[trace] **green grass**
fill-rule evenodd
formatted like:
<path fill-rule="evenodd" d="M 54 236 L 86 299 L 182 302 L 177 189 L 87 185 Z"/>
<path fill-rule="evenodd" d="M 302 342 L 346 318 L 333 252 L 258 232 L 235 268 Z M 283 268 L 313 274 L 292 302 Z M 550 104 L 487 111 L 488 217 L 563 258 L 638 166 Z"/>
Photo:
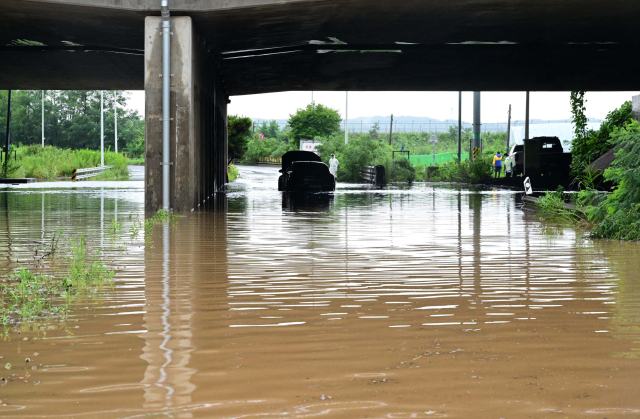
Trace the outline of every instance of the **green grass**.
<path fill-rule="evenodd" d="M 69 311 L 69 303 L 79 295 L 91 288 L 111 282 L 114 276 L 114 271 L 107 268 L 97 254 L 91 254 L 87 248 L 83 236 L 71 240 L 67 267 L 55 275 L 37 274 L 23 267 L 2 279 L 0 301 L 0 315 L 4 324 L 47 317 L 63 316 Z"/>
<path fill-rule="evenodd" d="M 468 159 L 459 163 L 457 160 L 443 164 L 438 170 L 431 175 L 429 180 L 434 182 L 474 183 L 494 177 L 493 176 L 492 157 L 488 156 L 482 156 L 474 160 Z"/>
<path fill-rule="evenodd" d="M 178 218 L 180 218 L 180 216 L 165 210 L 158 210 L 155 215 L 145 221 L 145 233 L 152 233 L 155 226 L 161 223 L 166 220 L 170 221 L 170 222 L 174 221 Z"/>
<path fill-rule="evenodd" d="M 536 203 L 539 208 L 539 214 L 543 219 L 557 221 L 562 221 L 576 223 L 583 221 L 580 211 L 565 208 L 564 193 L 562 186 L 559 186 L 556 192 L 551 192 L 547 191 L 545 195 L 539 198 Z"/>
<path fill-rule="evenodd" d="M 238 168 L 234 165 L 233 164 L 229 164 L 228 169 L 228 181 L 230 182 L 234 182 L 239 176 L 239 172 Z"/>
<path fill-rule="evenodd" d="M 15 146 L 17 159 L 11 158 L 8 176 L 14 178 L 28 177 L 43 180 L 50 180 L 62 177 L 70 177 L 74 169 L 100 166 L 100 150 L 80 150 L 62 149 L 52 146 L 42 147 L 38 145 Z M 107 179 L 128 178 L 127 160 L 122 154 L 105 151 L 105 165 L 114 166 L 99 178 Z"/>
<path fill-rule="evenodd" d="M 145 158 L 143 157 L 139 157 L 141 158 L 127 158 L 127 165 L 144 165 L 145 163 Z"/>

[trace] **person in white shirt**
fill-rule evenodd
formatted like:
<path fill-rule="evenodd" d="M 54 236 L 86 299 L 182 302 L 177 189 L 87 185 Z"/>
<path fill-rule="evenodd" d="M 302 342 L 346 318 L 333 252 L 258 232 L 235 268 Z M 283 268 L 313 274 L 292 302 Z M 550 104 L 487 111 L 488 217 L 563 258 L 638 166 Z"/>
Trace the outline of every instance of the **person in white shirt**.
<path fill-rule="evenodd" d="M 335 158 L 335 154 L 331 153 L 331 158 L 329 162 L 329 167 L 330 173 L 335 177 L 333 178 L 337 178 L 337 170 L 339 165 L 339 161 Z"/>

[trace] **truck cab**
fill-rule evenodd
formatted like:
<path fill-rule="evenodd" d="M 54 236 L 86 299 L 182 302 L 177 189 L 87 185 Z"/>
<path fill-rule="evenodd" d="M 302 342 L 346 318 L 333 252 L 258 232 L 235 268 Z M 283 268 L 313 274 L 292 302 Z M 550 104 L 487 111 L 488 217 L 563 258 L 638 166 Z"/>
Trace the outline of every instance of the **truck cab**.
<path fill-rule="evenodd" d="M 524 166 L 524 145 L 520 144 L 516 144 L 510 150 L 505 158 L 504 164 L 506 176 L 509 177 L 514 177 L 523 174 Z"/>
<path fill-rule="evenodd" d="M 571 160 L 571 153 L 564 153 L 561 141 L 558 137 L 537 137 L 530 139 L 525 139 L 523 144 L 514 145 L 506 158 L 504 163 L 506 174 L 511 177 L 523 175 L 534 177 L 541 176 L 553 176 L 564 177 L 569 175 Z"/>

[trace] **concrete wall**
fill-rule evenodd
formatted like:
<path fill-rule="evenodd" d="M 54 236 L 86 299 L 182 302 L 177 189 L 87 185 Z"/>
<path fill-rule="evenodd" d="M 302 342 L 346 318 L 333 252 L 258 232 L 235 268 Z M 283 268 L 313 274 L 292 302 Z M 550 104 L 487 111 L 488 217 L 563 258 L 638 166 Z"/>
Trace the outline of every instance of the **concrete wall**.
<path fill-rule="evenodd" d="M 171 38 L 171 84 L 170 163 L 170 204 L 172 209 L 179 212 L 190 211 L 210 199 L 214 193 L 223 189 L 226 181 L 227 131 L 227 95 L 221 87 L 220 78 L 206 49 L 206 42 L 195 31 L 190 17 L 172 17 L 171 21 L 173 34 Z M 145 22 L 145 64 L 146 128 L 145 207 L 147 211 L 156 211 L 162 207 L 162 96 L 162 42 L 160 17 L 146 17 Z"/>
<path fill-rule="evenodd" d="M 637 95 L 632 97 L 632 108 L 633 118 L 640 121 L 640 95 Z"/>

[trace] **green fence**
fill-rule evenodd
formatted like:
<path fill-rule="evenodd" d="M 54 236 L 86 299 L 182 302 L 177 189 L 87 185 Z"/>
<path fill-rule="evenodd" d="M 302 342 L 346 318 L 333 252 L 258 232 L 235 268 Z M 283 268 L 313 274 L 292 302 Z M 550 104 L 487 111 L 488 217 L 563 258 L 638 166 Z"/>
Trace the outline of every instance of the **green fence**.
<path fill-rule="evenodd" d="M 410 158 L 412 164 L 415 165 L 433 166 L 433 154 L 428 155 L 411 155 Z M 457 153 L 441 153 L 435 155 L 435 159 L 436 165 L 441 165 L 448 162 L 452 161 L 457 160 L 458 156 Z M 465 160 L 469 158 L 469 153 L 462 153 L 462 160 Z"/>

